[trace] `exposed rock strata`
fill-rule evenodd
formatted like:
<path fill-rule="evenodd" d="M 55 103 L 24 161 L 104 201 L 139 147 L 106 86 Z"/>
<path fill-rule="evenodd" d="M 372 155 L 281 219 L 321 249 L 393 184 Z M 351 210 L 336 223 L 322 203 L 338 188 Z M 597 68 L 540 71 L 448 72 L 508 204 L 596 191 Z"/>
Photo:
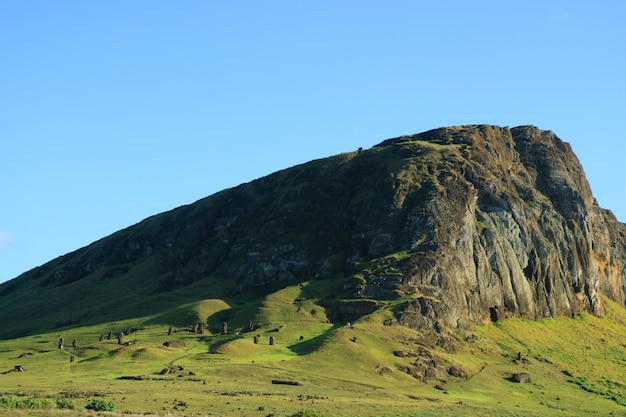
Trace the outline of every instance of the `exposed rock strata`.
<path fill-rule="evenodd" d="M 571 316 L 581 311 L 588 311 L 600 315 L 604 312 L 600 293 L 624 306 L 626 289 L 626 225 L 618 223 L 611 213 L 598 207 L 579 163 L 569 146 L 552 133 L 529 127 L 506 129 L 489 126 L 470 126 L 456 129 L 440 129 L 419 135 L 386 141 L 382 145 L 407 154 L 423 152 L 425 147 L 440 155 L 429 159 L 426 168 L 420 158 L 415 162 L 418 169 L 399 171 L 391 177 L 393 198 L 370 215 L 390 219 L 389 223 L 377 222 L 375 228 L 365 227 L 354 231 L 362 236 L 366 247 L 377 248 L 381 238 L 388 240 L 392 248 L 389 252 L 410 250 L 410 254 L 374 269 L 365 276 L 365 282 L 355 291 L 361 296 L 381 296 L 394 286 L 416 292 L 419 297 L 408 302 L 402 320 L 413 327 L 456 326 L 513 316 L 534 319 L 545 317 Z M 416 175 L 421 169 L 428 171 L 432 175 Z M 363 258 L 354 249 L 354 259 Z M 422 192 L 421 199 L 410 198 Z M 433 143 L 442 147 L 435 150 Z"/>

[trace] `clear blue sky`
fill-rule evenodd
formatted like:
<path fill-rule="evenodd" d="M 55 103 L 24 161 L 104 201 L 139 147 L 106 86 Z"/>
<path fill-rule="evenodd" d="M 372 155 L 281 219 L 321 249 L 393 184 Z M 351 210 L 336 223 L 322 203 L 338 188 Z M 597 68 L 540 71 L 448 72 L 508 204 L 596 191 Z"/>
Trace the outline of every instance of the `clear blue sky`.
<path fill-rule="evenodd" d="M 0 282 L 161 212 L 192 202 L 219 191 L 306 161 L 377 144 L 385 139 L 448 125 L 487 123 L 508 126 L 529 124 L 552 131 L 571 144 L 585 170 L 598 202 L 626 223 L 626 24 L 626 1 L 587 1 L 565 0 L 509 1 L 154 1 L 54 1 L 0 0 Z"/>

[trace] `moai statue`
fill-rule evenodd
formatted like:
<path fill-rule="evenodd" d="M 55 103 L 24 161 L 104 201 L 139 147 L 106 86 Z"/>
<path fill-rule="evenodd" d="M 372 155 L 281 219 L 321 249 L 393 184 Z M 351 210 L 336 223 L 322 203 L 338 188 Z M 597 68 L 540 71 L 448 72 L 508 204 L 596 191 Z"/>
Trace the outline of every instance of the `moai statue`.
<path fill-rule="evenodd" d="M 63 349 L 64 339 L 62 338 L 59 339 L 59 343 L 58 347 L 59 349 Z"/>
<path fill-rule="evenodd" d="M 171 336 L 173 332 L 173 327 L 170 326 L 168 330 L 168 336 Z"/>
<path fill-rule="evenodd" d="M 72 355 L 70 357 L 70 361 L 72 364 L 75 360 L 75 357 L 76 356 Z"/>
<path fill-rule="evenodd" d="M 250 331 L 250 332 L 254 331 L 254 325 L 252 321 L 250 321 L 248 325 L 248 331 Z"/>
<path fill-rule="evenodd" d="M 123 338 L 124 334 L 123 332 L 119 334 L 118 339 L 118 344 L 121 345 L 123 344 Z"/>
<path fill-rule="evenodd" d="M 228 333 L 228 327 L 227 322 L 223 322 L 222 327 L 222 334 L 224 335 Z"/>
<path fill-rule="evenodd" d="M 253 338 L 254 344 L 258 344 L 259 336 L 257 335 L 256 334 Z"/>
<path fill-rule="evenodd" d="M 103 338 L 103 337 L 102 333 L 99 338 L 99 342 L 102 342 Z"/>
<path fill-rule="evenodd" d="M 272 345 L 274 345 L 274 340 L 275 342 L 274 336 L 271 336 L 269 340 L 269 344 Z"/>
<path fill-rule="evenodd" d="M 72 342 L 72 346 L 73 348 L 77 348 L 77 340 L 75 337 Z"/>
<path fill-rule="evenodd" d="M 198 334 L 203 334 L 204 330 L 204 325 L 203 323 L 199 323 L 198 326 Z"/>
<path fill-rule="evenodd" d="M 111 340 L 112 336 L 112 331 L 109 331 L 108 334 L 107 339 L 110 340 Z"/>
<path fill-rule="evenodd" d="M 198 323 L 193 323 L 192 328 L 192 333 L 197 333 Z"/>

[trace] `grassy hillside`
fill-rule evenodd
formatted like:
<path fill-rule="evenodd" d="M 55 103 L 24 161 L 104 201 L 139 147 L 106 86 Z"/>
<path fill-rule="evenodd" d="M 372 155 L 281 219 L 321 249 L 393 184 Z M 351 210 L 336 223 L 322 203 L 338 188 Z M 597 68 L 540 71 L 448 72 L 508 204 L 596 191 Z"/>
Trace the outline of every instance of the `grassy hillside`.
<path fill-rule="evenodd" d="M 572 319 L 552 319 L 533 322 L 521 319 L 505 320 L 451 333 L 444 329 L 448 345 L 442 339 L 391 323 L 400 300 L 387 302 L 378 310 L 346 325 L 330 323 L 327 315 L 340 281 L 328 279 L 279 288 L 263 296 L 251 293 L 234 300 L 223 296 L 176 305 L 163 300 L 163 312 L 130 319 L 77 327 L 0 342 L 0 373 L 21 366 L 24 371 L 0 374 L 0 414 L 43 416 L 92 415 L 85 407 L 112 409 L 111 415 L 289 416 L 309 410 L 311 415 L 344 416 L 438 416 L 455 415 L 492 416 L 599 416 L 626 414 L 626 309 L 607 301 L 607 313 L 603 318 L 582 314 Z M 428 369 L 435 379 L 416 378 L 416 370 L 427 363 L 436 364 Z M 510 380 L 514 373 L 529 373 L 532 382 L 517 383 Z M 203 323 L 204 334 L 190 333 L 193 323 Z M 114 336 L 130 328 L 120 346 Z M 452 367 L 467 374 L 449 375 Z M 300 385 L 276 384 L 271 381 L 293 382 Z M 58 349 L 59 338 L 64 338 L 64 349 Z M 224 321 L 228 327 L 226 335 L 221 333 Z M 177 372 L 160 374 L 170 367 Z M 168 335 L 171 326 L 177 331 Z"/>
<path fill-rule="evenodd" d="M 98 415 L 297 416 L 593 416 L 626 415 L 626 320 L 624 275 L 626 264 L 625 226 L 597 206 L 574 153 L 552 133 L 526 127 L 510 129 L 482 125 L 440 129 L 388 140 L 375 147 L 308 162 L 223 191 L 191 204 L 154 216 L 32 270 L 0 287 L 0 414 L 28 416 Z"/>

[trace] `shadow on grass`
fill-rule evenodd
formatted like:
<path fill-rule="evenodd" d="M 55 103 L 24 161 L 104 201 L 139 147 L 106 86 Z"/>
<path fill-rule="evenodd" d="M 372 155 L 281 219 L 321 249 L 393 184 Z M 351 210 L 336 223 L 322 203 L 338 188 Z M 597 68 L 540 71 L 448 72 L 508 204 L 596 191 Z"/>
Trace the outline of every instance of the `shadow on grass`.
<path fill-rule="evenodd" d="M 213 313 L 206 317 L 197 315 L 196 305 L 203 299 L 194 300 L 183 304 L 181 299 L 180 301 L 181 305 L 176 305 L 166 310 L 162 310 L 161 312 L 145 322 L 148 325 L 169 325 L 173 326 L 179 330 L 191 330 L 194 323 L 201 322 L 206 324 L 205 331 L 214 334 L 220 334 L 222 330 L 222 324 L 226 322 L 230 331 L 236 331 L 245 329 L 250 321 L 256 316 L 261 300 L 252 298 L 246 294 L 235 297 L 223 297 L 215 298 L 215 300 L 220 300 L 230 307 Z"/>
<path fill-rule="evenodd" d="M 343 326 L 339 325 L 335 325 L 323 333 L 317 336 L 310 339 L 306 339 L 295 344 L 288 346 L 289 351 L 290 350 L 299 356 L 304 356 L 316 351 L 322 346 L 323 346 L 335 330 Z"/>
<path fill-rule="evenodd" d="M 219 352 L 220 347 L 228 343 L 234 341 L 232 340 L 240 339 L 242 336 L 231 334 L 227 335 L 215 336 L 206 337 L 201 339 L 204 344 L 206 344 L 208 353 L 214 354 Z"/>

